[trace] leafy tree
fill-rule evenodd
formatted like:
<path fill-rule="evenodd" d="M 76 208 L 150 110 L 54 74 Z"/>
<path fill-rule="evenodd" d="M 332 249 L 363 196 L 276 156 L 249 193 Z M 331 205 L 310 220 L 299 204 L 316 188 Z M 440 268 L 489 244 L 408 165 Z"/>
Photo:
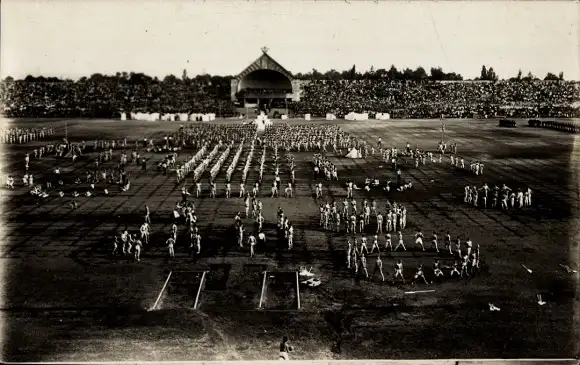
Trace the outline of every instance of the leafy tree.
<path fill-rule="evenodd" d="M 562 72 L 560 72 L 558 76 L 559 80 L 562 80 L 563 82 L 564 78 L 564 73 Z"/>
<path fill-rule="evenodd" d="M 453 72 L 451 73 L 446 74 L 446 79 L 452 81 L 462 81 L 463 79 L 463 77 L 459 74 Z"/>
<path fill-rule="evenodd" d="M 483 64 L 481 71 L 479 80 L 486 80 L 488 79 L 488 75 L 486 66 L 484 65 Z"/>
<path fill-rule="evenodd" d="M 324 74 L 324 78 L 330 80 L 339 80 L 341 79 L 341 75 L 340 72 L 336 71 L 335 69 L 331 69 Z"/>
<path fill-rule="evenodd" d="M 549 81 L 554 81 L 559 80 L 559 77 L 556 75 L 550 72 L 548 72 L 544 79 L 544 80 Z"/>
<path fill-rule="evenodd" d="M 320 80 L 324 78 L 324 75 L 317 70 L 318 69 L 313 68 L 311 73 L 310 77 L 315 80 Z"/>
<path fill-rule="evenodd" d="M 461 75 L 454 73 L 446 73 L 439 67 L 432 67 L 430 70 L 430 75 L 429 79 L 430 79 L 434 81 L 460 81 L 463 79 Z"/>
<path fill-rule="evenodd" d="M 96 83 L 100 83 L 105 82 L 106 78 L 102 74 L 98 73 L 94 73 L 96 74 L 92 74 L 89 78 L 89 80 Z"/>
<path fill-rule="evenodd" d="M 405 68 L 402 74 L 404 80 L 413 80 L 415 75 L 414 71 L 409 68 Z"/>
<path fill-rule="evenodd" d="M 424 68 L 419 66 L 413 73 L 413 75 L 412 79 L 418 81 L 423 80 L 428 78 L 428 76 Z"/>
<path fill-rule="evenodd" d="M 529 81 L 536 80 L 537 78 L 530 72 L 532 71 L 528 72 L 527 76 L 523 78 L 522 79 L 522 80 Z"/>
<path fill-rule="evenodd" d="M 138 85 L 148 85 L 152 83 L 153 83 L 153 78 L 143 73 L 135 73 L 131 72 L 129 76 L 129 81 L 131 84 Z"/>
<path fill-rule="evenodd" d="M 391 66 L 388 72 L 387 70 L 387 75 L 389 79 L 394 80 L 398 80 L 402 78 L 402 75 L 394 65 L 391 65 Z"/>
<path fill-rule="evenodd" d="M 351 80 L 355 80 L 357 78 L 356 65 L 353 64 L 353 65 L 349 72 L 349 79 Z"/>
<path fill-rule="evenodd" d="M 498 79 L 498 77 L 493 68 L 494 67 L 490 67 L 488 71 L 487 72 L 487 79 L 485 80 L 493 81 L 497 81 Z"/>
<path fill-rule="evenodd" d="M 178 84 L 180 80 L 174 75 L 172 74 L 165 76 L 163 80 L 163 83 L 167 84 L 172 85 Z"/>
<path fill-rule="evenodd" d="M 438 81 L 444 80 L 445 74 L 441 68 L 439 67 L 431 67 L 430 72 L 430 76 L 431 80 Z"/>

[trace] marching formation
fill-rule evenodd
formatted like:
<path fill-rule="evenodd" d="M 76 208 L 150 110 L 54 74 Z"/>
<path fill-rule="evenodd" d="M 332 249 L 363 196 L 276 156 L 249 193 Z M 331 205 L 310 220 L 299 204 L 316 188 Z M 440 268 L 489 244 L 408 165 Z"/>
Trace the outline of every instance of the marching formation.
<path fill-rule="evenodd" d="M 0 133 L 0 143 L 5 144 L 25 144 L 32 141 L 36 141 L 51 137 L 53 137 L 55 133 L 54 128 L 50 127 L 44 127 L 40 128 L 11 128 L 3 129 Z"/>
<path fill-rule="evenodd" d="M 206 235 L 206 224 L 200 224 L 196 204 L 199 199 L 230 199 L 239 212 L 234 216 L 235 244 L 237 249 L 248 253 L 250 258 L 272 250 L 295 251 L 296 226 L 286 213 L 285 200 L 277 200 L 276 220 L 269 223 L 264 210 L 270 199 L 294 198 L 296 185 L 296 153 L 306 153 L 311 157 L 314 173 L 309 179 L 314 182 L 314 200 L 319 208 L 319 229 L 331 237 L 343 237 L 346 242 L 344 266 L 353 276 L 373 280 L 377 271 L 383 283 L 390 276 L 391 282 L 431 284 L 452 278 L 462 279 L 476 276 L 481 267 L 480 245 L 465 236 L 452 237 L 450 231 L 433 230 L 428 237 L 418 228 L 411 233 L 407 229 L 407 207 L 391 198 L 391 194 L 411 189 L 413 184 L 403 178 L 401 169 L 411 165 L 417 170 L 428 163 L 440 163 L 447 152 L 452 167 L 471 171 L 476 176 L 483 176 L 484 164 L 479 161 L 467 162 L 457 155 L 457 143 L 439 142 L 436 152 L 413 149 L 408 142 L 404 149 L 387 148 L 379 137 L 375 145 L 344 132 L 338 126 L 320 125 L 291 125 L 284 123 L 267 129 L 260 135 L 252 125 L 209 125 L 181 126 L 177 132 L 167 133 L 161 138 L 148 136 L 133 143 L 126 139 L 71 142 L 65 139 L 35 147 L 25 154 L 22 183 L 35 198 L 37 204 L 71 196 L 70 208 L 78 209 L 85 199 L 112 196 L 109 185 L 120 185 L 118 193 L 130 191 L 130 176 L 136 179 L 146 175 L 165 180 L 175 172 L 176 186 L 181 185 L 181 200 L 177 199 L 169 217 L 171 229 L 161 228 L 164 212 L 158 212 L 160 222 L 152 222 L 149 206 L 145 205 L 144 218 L 140 224 L 118 222 L 125 228 L 111 236 L 111 257 L 121 256 L 139 262 L 145 257 L 155 257 L 154 250 L 164 250 L 168 259 L 175 259 L 176 253 L 194 259 L 209 253 L 202 246 L 202 235 Z M 484 182 L 481 187 L 467 185 L 464 189 L 464 202 L 477 207 L 509 209 L 532 206 L 532 191 L 530 187 L 513 189 L 505 185 L 492 187 Z M 363 189 L 350 179 L 340 180 L 338 160 L 352 148 L 360 152 L 360 157 L 382 160 L 390 169 L 379 170 L 379 177 L 366 177 Z M 23 143 L 53 135 L 53 129 L 31 130 L 14 129 L 5 133 L 4 143 Z M 430 263 L 414 260 L 411 269 L 405 269 L 406 259 L 396 255 L 409 251 L 428 253 Z M 50 172 L 36 172 L 38 162 L 53 157 L 59 164 Z M 1 173 L 5 187 L 16 191 L 20 185 L 12 176 Z M 302 283 L 313 288 L 322 285 L 322 280 L 311 278 Z M 148 171 L 146 167 L 148 161 L 156 163 L 158 169 Z M 335 184 L 346 189 L 344 194 L 332 189 Z M 386 260 L 392 260 L 393 270 L 386 270 Z M 51 195 L 53 186 L 59 191 L 55 196 Z M 86 173 L 77 174 L 81 164 Z M 275 248 L 268 245 L 269 241 L 276 242 Z M 385 207 L 380 201 L 386 197 Z"/>
<path fill-rule="evenodd" d="M 425 284 L 431 284 L 435 281 L 440 281 L 447 277 L 451 279 L 455 276 L 459 279 L 475 276 L 480 268 L 480 244 L 474 245 L 471 239 L 467 238 L 463 247 L 460 236 L 452 243 L 451 233 L 447 231 L 444 237 L 444 252 L 448 252 L 448 255 L 434 260 L 431 281 L 426 280 L 422 264 L 419 264 L 412 282 L 414 284 L 419 277 Z M 372 238 L 371 250 L 369 250 L 368 238 L 364 235 L 347 239 L 346 262 L 347 268 L 356 276 L 363 272 L 366 279 L 372 279 L 377 270 L 380 274 L 382 281 L 386 282 L 381 253 L 383 244 L 379 234 L 375 234 Z M 396 252 L 400 247 L 407 252 L 401 228 L 396 233 L 396 246 L 393 246 L 391 233 L 387 233 L 384 237 L 384 252 Z M 400 258 L 395 265 L 393 273 L 393 284 L 399 278 L 403 283 L 407 282 L 403 273 L 403 262 Z M 415 243 L 420 251 L 426 251 L 423 241 L 424 235 L 419 229 L 414 235 Z M 367 257 L 375 253 L 376 249 L 375 270 L 372 275 L 369 275 Z M 437 232 L 433 231 L 431 239 L 431 250 L 440 253 Z M 442 269 L 449 269 L 448 275 L 446 276 Z M 450 262 L 450 264 L 444 264 L 440 261 Z"/>
<path fill-rule="evenodd" d="M 485 209 L 489 207 L 494 209 L 498 208 L 498 202 L 500 202 L 500 208 L 503 210 L 507 210 L 513 208 L 518 208 L 529 207 L 532 203 L 532 190 L 528 187 L 523 190 L 519 188 L 515 191 L 503 184 L 501 188 L 496 185 L 491 189 L 486 182 L 481 188 L 474 186 L 465 186 L 464 202 L 472 205 L 476 207 L 481 206 Z M 487 201 L 489 197 L 492 201 Z"/>

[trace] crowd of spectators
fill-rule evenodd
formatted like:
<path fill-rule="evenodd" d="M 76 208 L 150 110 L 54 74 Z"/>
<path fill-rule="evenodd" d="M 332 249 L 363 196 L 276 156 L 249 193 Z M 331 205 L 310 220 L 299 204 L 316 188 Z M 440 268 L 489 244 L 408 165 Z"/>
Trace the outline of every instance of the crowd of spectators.
<path fill-rule="evenodd" d="M 580 84 L 576 82 L 560 81 L 515 81 L 479 82 L 463 81 L 455 82 L 371 80 L 318 80 L 305 85 L 300 102 L 293 103 L 293 110 L 298 115 L 309 113 L 313 116 L 324 116 L 329 112 L 340 118 L 351 112 L 364 113 L 389 113 L 392 118 L 438 118 L 442 115 L 449 118 L 482 117 L 579 117 Z"/>
<path fill-rule="evenodd" d="M 99 82 L 90 80 L 85 81 L 33 82 L 20 81 L 4 82 L 0 84 L 0 105 L 2 114 L 9 117 L 77 117 L 100 118 L 118 118 L 121 112 L 194 113 L 212 113 L 226 117 L 235 115 L 235 109 L 229 100 L 224 100 L 205 90 L 204 85 L 179 83 L 175 84 L 163 83 L 145 84 Z"/>
<path fill-rule="evenodd" d="M 376 80 L 316 80 L 304 85 L 299 102 L 286 103 L 283 99 L 271 107 L 288 107 L 294 115 L 301 116 L 308 113 L 315 117 L 331 113 L 340 118 L 351 112 L 384 113 L 389 113 L 392 118 L 438 118 L 443 115 L 448 118 L 481 117 L 501 117 L 524 118 L 547 117 L 580 117 L 580 84 L 576 82 L 527 80 L 509 81 L 415 81 L 382 79 Z M 77 117 L 116 118 L 123 112 L 192 113 L 214 113 L 221 117 L 234 116 L 236 110 L 233 103 L 222 95 L 229 95 L 229 88 L 223 87 L 221 97 L 209 91 L 205 84 L 178 82 L 154 82 L 142 83 L 110 81 L 90 78 L 77 81 L 31 82 L 23 80 L 0 83 L 0 105 L 2 114 L 11 117 Z"/>

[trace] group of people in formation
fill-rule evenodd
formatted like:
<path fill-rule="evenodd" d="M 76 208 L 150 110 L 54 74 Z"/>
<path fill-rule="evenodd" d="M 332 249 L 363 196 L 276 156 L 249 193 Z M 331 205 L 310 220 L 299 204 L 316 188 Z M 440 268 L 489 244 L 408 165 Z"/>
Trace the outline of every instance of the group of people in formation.
<path fill-rule="evenodd" d="M 246 209 L 249 209 L 250 203 L 250 199 L 254 200 L 260 196 L 262 189 L 265 165 L 261 164 L 259 170 L 259 177 L 250 190 L 246 190 L 246 185 L 243 181 L 239 184 L 237 193 L 233 190 L 231 181 L 226 179 L 224 186 L 224 196 L 228 199 L 237 195 L 240 198 L 244 198 L 246 203 Z M 274 176 L 269 193 L 271 198 L 276 198 L 280 197 L 280 192 L 282 188 L 282 180 L 280 172 L 281 165 L 278 160 L 279 156 L 275 153 L 273 166 Z M 284 190 L 284 196 L 291 199 L 294 195 L 293 184 L 295 177 L 295 164 L 293 155 L 287 155 L 287 163 L 290 173 L 289 180 Z M 216 198 L 221 194 L 218 194 L 218 185 L 214 179 L 210 179 L 208 188 L 210 198 Z M 196 198 L 202 197 L 204 190 L 204 186 L 199 178 L 194 184 Z M 182 188 L 182 197 L 184 200 L 191 194 L 185 184 Z"/>
<path fill-rule="evenodd" d="M 32 141 L 36 141 L 40 140 L 54 136 L 55 132 L 54 127 L 42 127 L 40 128 L 11 128 L 3 129 L 0 133 L 0 143 L 5 144 L 24 144 Z"/>
<path fill-rule="evenodd" d="M 127 144 L 126 139 L 108 141 L 96 140 L 93 147 L 92 152 L 99 152 L 86 172 L 86 180 L 78 176 L 74 177 L 68 176 L 64 177 L 60 167 L 54 167 L 52 172 L 44 174 L 40 182 L 35 179 L 35 175 L 30 168 L 31 160 L 42 160 L 48 156 L 59 158 L 72 158 L 73 163 L 91 148 L 85 141 L 72 143 L 65 138 L 61 143 L 49 143 L 33 149 L 25 154 L 24 161 L 24 174 L 22 178 L 22 185 L 30 189 L 31 196 L 44 199 L 50 197 L 49 193 L 54 186 L 58 189 L 57 196 L 62 198 L 70 195 L 73 199 L 70 204 L 71 208 L 75 209 L 77 205 L 75 198 L 82 196 L 90 197 L 98 194 L 96 185 L 102 182 L 106 184 L 119 184 L 122 191 L 127 191 L 130 185 L 125 168 L 130 161 L 139 164 L 139 153 L 134 150 L 131 156 L 129 160 L 125 151 L 121 153 L 117 165 L 109 169 L 103 169 L 102 165 L 107 162 L 113 160 L 113 148 L 125 148 Z M 10 189 L 15 189 L 15 179 L 10 175 L 3 175 L 2 184 Z M 108 195 L 108 185 L 102 189 L 103 195 Z M 83 183 L 88 185 L 80 192 Z"/>
<path fill-rule="evenodd" d="M 241 141 L 245 138 L 257 139 L 259 147 L 271 147 L 274 151 L 274 178 L 271 197 L 276 197 L 281 184 L 278 150 L 285 150 L 290 179 L 285 195 L 291 197 L 295 163 L 290 151 L 314 151 L 315 178 L 338 179 L 337 168 L 322 153 L 331 148 L 335 151 L 356 146 L 365 154 L 374 153 L 374 147 L 342 131 L 337 126 L 291 126 L 286 124 L 269 130 L 260 138 L 250 126 L 236 127 L 201 126 L 197 128 L 180 128 L 180 132 L 165 137 L 163 152 L 167 154 L 159 166 L 165 171 L 177 165 L 177 152 L 171 148 L 179 145 L 194 146 L 202 151 L 198 157 L 189 157 L 177 168 L 178 184 L 192 171 L 206 153 L 209 146 L 222 140 Z M 346 233 L 361 236 L 348 243 L 347 267 L 367 273 L 366 256 L 377 251 L 377 265 L 384 280 L 380 255 L 383 244 L 379 242 L 384 233 L 384 248 L 393 250 L 406 249 L 402 233 L 406 226 L 406 208 L 399 204 L 388 204 L 384 215 L 378 210 L 376 201 L 368 202 L 365 198 L 359 212 L 353 193 L 355 186 L 347 183 L 347 198 L 342 203 L 341 209 L 336 202 L 320 204 L 320 225 L 323 229 L 340 232 L 342 219 Z M 114 158 L 113 150 L 117 148 L 127 148 L 127 140 L 95 141 L 93 152 L 101 150 L 85 181 L 91 186 L 84 195 L 91 196 L 100 180 L 119 183 L 128 188 L 129 184 L 124 168 L 129 163 L 133 162 L 139 166 L 144 162 L 138 151 L 138 142 L 129 157 L 124 151 L 120 155 L 116 169 L 100 171 L 100 165 Z M 255 245 L 265 244 L 263 204 L 258 198 L 264 172 L 264 162 L 260 163 L 260 180 L 247 193 L 244 183 L 240 184 L 239 198 L 244 197 L 245 218 L 253 218 L 256 227 L 251 234 L 245 231 L 240 213 L 236 215 L 234 224 L 240 248 L 247 242 L 251 256 L 255 255 Z M 184 246 L 188 247 L 193 255 L 201 253 L 201 243 L 194 203 L 186 200 L 190 194 L 185 187 L 182 191 L 182 199 L 173 211 L 174 222 L 165 242 L 169 257 L 174 257 L 176 243 L 180 237 L 178 224 L 184 222 L 187 239 Z M 149 209 L 146 205 L 145 218 L 137 233 L 130 233 L 128 228 L 113 239 L 113 255 L 131 255 L 139 262 L 144 245 L 149 244 L 151 222 Z M 26 156 L 26 185 L 33 187 L 34 194 L 43 195 L 43 190 L 34 185 L 33 174 L 28 172 L 30 157 L 41 159 L 45 155 L 53 153 L 59 157 L 82 156 L 87 143 L 70 143 L 65 140 L 60 144 L 51 144 L 35 149 Z M 456 244 L 457 262 L 451 268 L 450 275 L 468 276 L 478 265 L 479 245 L 471 255 L 471 240 L 466 241 L 468 255 L 462 255 L 459 239 Z M 294 228 L 280 207 L 277 213 L 277 230 L 289 249 L 293 248 Z M 396 168 L 397 149 L 384 149 L 380 140 L 376 146 L 387 160 L 394 158 Z M 406 155 L 423 163 L 425 158 L 433 158 L 418 150 L 412 150 L 407 144 Z M 56 167 L 46 184 L 49 188 L 52 183 L 63 185 L 60 169 Z M 395 277 L 404 280 L 402 262 L 395 264 Z M 417 232 L 415 242 L 425 251 L 422 232 Z M 370 251 L 366 235 L 376 228 Z M 213 180 L 209 183 L 212 196 L 216 196 L 216 184 Z M 143 139 L 143 146 L 155 146 L 153 140 Z M 196 183 L 196 196 L 200 197 L 201 183 L 198 179 Z M 231 196 L 231 186 L 229 180 L 226 185 L 226 196 Z M 433 233 L 434 249 L 438 250 L 436 233 Z M 396 244 L 393 248 L 391 233 L 396 232 Z M 322 199 L 322 188 L 319 182 L 317 195 Z M 419 267 L 415 278 L 421 278 L 423 270 Z M 450 238 L 445 243 L 452 254 Z M 371 230 L 371 216 L 374 216 L 375 227 Z M 531 190 L 529 199 L 525 198 L 523 204 L 531 201 Z M 371 185 L 373 180 L 367 179 L 366 186 Z M 72 193 L 75 198 L 80 195 L 76 190 Z M 437 274 L 437 278 L 444 273 L 438 269 Z M 74 183 L 81 184 L 81 179 L 77 178 Z M 511 191 L 505 185 L 503 191 Z M 9 185 L 13 188 L 13 180 Z"/>
<path fill-rule="evenodd" d="M 247 233 L 247 240 L 246 242 L 249 248 L 250 258 L 256 255 L 256 247 L 265 251 L 266 245 L 266 236 L 264 228 L 265 219 L 262 212 L 263 206 L 261 201 L 258 201 L 257 206 L 253 208 L 251 219 L 253 220 L 255 227 L 251 232 L 246 230 L 243 222 L 241 213 L 237 213 L 234 219 L 234 228 L 237 233 L 237 240 L 240 248 L 244 248 L 244 243 Z M 294 228 L 289 219 L 285 214 L 281 207 L 278 206 L 276 222 L 276 228 L 278 237 L 284 240 L 287 249 L 289 250 L 293 249 Z M 249 218 L 247 209 L 246 212 L 245 219 Z"/>
<path fill-rule="evenodd" d="M 321 177 L 325 177 L 327 181 L 328 180 L 338 180 L 338 172 L 337 167 L 324 156 L 319 153 L 315 153 L 313 157 L 314 171 L 314 179 L 317 179 Z"/>
<path fill-rule="evenodd" d="M 448 230 L 445 235 L 443 251 L 449 252 L 449 256 L 442 258 L 445 262 L 453 261 L 452 265 L 442 265 L 439 258 L 433 262 L 433 274 L 429 282 L 425 276 L 422 264 L 418 264 L 412 281 L 413 285 L 419 278 L 426 284 L 432 283 L 436 280 L 442 280 L 447 277 L 452 279 L 455 275 L 459 279 L 476 275 L 480 268 L 480 248 L 479 244 L 474 245 L 471 239 L 467 238 L 462 247 L 461 237 L 457 237 L 454 245 L 450 234 Z M 367 236 L 355 236 L 353 240 L 347 238 L 346 263 L 347 268 L 356 276 L 363 274 L 366 279 L 372 279 L 378 270 L 383 282 L 386 281 L 381 254 L 383 246 L 379 234 L 374 234 L 370 250 Z M 396 245 L 393 247 L 392 239 L 390 233 L 385 234 L 384 250 L 397 251 L 401 246 L 406 252 L 402 230 L 397 231 Z M 393 283 L 400 279 L 403 283 L 407 283 L 403 271 L 403 261 L 399 260 L 394 264 Z M 423 240 L 425 235 L 419 229 L 414 235 L 415 243 L 422 251 L 426 250 Z M 369 275 L 367 257 L 376 252 L 374 272 Z M 440 252 L 437 233 L 433 230 L 431 241 L 433 251 Z M 444 273 L 443 269 L 449 269 L 448 276 Z"/>
<path fill-rule="evenodd" d="M 531 206 L 532 202 L 532 190 L 528 187 L 524 189 L 519 188 L 515 191 L 505 184 L 502 184 L 501 188 L 497 185 L 491 187 L 486 183 L 481 187 L 466 185 L 464 189 L 464 202 L 472 205 L 476 207 L 490 208 L 495 209 L 499 207 L 503 210 L 507 210 L 513 208 L 521 208 Z"/>
<path fill-rule="evenodd" d="M 471 161 L 473 162 L 469 163 L 469 168 L 470 172 L 478 176 L 483 174 L 484 169 L 484 165 L 482 162 L 476 161 Z M 450 165 L 456 168 L 466 169 L 465 161 L 463 157 L 456 156 L 452 155 L 450 155 Z"/>
<path fill-rule="evenodd" d="M 347 239 L 346 266 L 355 275 L 363 274 L 367 278 L 372 278 L 378 270 L 382 280 L 386 281 L 381 254 L 383 250 L 396 251 L 400 249 L 406 251 L 403 231 L 406 226 L 406 208 L 396 203 L 391 205 L 387 200 L 386 215 L 377 210 L 377 204 L 374 199 L 370 204 L 366 198 L 359 212 L 353 195 L 354 191 L 360 189 L 350 180 L 346 182 L 347 197 L 343 202 L 342 211 L 335 201 L 320 204 L 320 227 L 327 231 L 341 232 L 340 221 L 344 221 L 346 233 L 354 236 Z M 449 252 L 449 256 L 434 260 L 432 267 L 432 274 L 428 281 L 422 264 L 418 264 L 412 277 L 412 283 L 420 281 L 426 284 L 449 277 L 465 278 L 475 275 L 480 267 L 480 245 L 474 245 L 470 237 L 462 244 L 459 236 L 453 244 L 450 232 L 446 232 L 444 240 L 444 246 L 441 251 Z M 380 138 L 377 147 L 383 160 L 391 163 L 392 168 L 397 172 L 397 184 L 400 191 L 408 189 L 413 186 L 402 181 L 398 158 L 402 156 L 410 158 L 417 169 L 420 164 L 426 165 L 426 161 L 437 162 L 432 152 L 422 151 L 417 148 L 413 150 L 408 143 L 402 153 L 396 148 L 384 149 Z M 315 154 L 313 158 L 314 170 L 314 178 L 338 179 L 333 170 L 335 166 L 322 154 Z M 421 251 L 431 249 L 439 253 L 440 249 L 437 232 L 432 232 L 431 247 L 425 247 L 423 234 L 419 229 L 414 235 L 414 242 Z M 401 280 L 404 284 L 407 279 L 404 272 L 402 259 L 394 263 L 393 281 Z M 469 166 L 474 175 L 483 175 L 483 163 L 473 162 Z M 371 187 L 381 186 L 379 180 L 369 178 L 365 180 L 365 191 L 369 192 Z M 369 275 L 367 256 L 376 253 L 374 272 Z M 445 143 L 440 142 L 438 148 L 440 164 L 448 147 Z M 465 161 L 451 155 L 452 165 L 465 168 Z M 323 198 L 321 182 L 316 184 L 316 198 Z M 454 142 L 450 147 L 451 153 L 457 153 L 457 146 Z M 390 191 L 390 180 L 384 189 Z M 372 215 L 375 225 L 370 229 Z M 374 146 L 370 151 L 374 156 Z M 374 230 L 375 234 L 369 233 Z"/>
<path fill-rule="evenodd" d="M 341 221 L 343 221 L 346 233 L 351 234 L 362 233 L 370 231 L 371 221 L 371 216 L 374 217 L 373 222 L 376 228 L 376 233 L 391 232 L 405 229 L 407 222 L 407 211 L 404 206 L 396 202 L 392 204 L 387 200 L 386 212 L 385 216 L 378 210 L 377 203 L 374 199 L 369 203 L 368 199 L 364 199 L 359 211 L 356 199 L 352 198 L 343 199 L 342 207 L 339 207 L 337 202 L 333 200 L 332 205 L 328 202 L 319 205 L 320 215 L 320 227 L 328 231 L 341 232 Z"/>
<path fill-rule="evenodd" d="M 188 201 L 186 203 L 178 202 L 172 213 L 172 224 L 169 232 L 167 232 L 164 244 L 167 250 L 167 254 L 170 259 L 175 258 L 175 247 L 179 241 L 185 252 L 189 252 L 194 258 L 201 254 L 201 237 L 197 223 L 198 221 L 195 211 L 195 203 Z M 139 262 L 145 245 L 149 245 L 151 232 L 151 220 L 149 207 L 146 204 L 144 221 L 139 228 L 139 235 L 136 233 L 130 233 L 128 227 L 119 235 L 113 236 L 113 243 L 112 256 L 116 256 L 133 257 L 135 261 Z M 185 231 L 180 227 L 181 223 L 185 225 Z"/>
<path fill-rule="evenodd" d="M 319 153 L 332 151 L 336 154 L 342 155 L 342 150 L 350 147 L 358 143 L 357 139 L 351 135 L 341 130 L 339 126 L 327 125 L 291 125 L 287 123 L 278 123 L 276 127 L 267 129 L 262 139 L 264 145 L 272 148 L 276 145 L 282 150 L 289 152 L 312 152 Z"/>
<path fill-rule="evenodd" d="M 174 222 L 165 244 L 167 248 L 169 257 L 173 258 L 175 254 L 175 246 L 178 241 L 179 223 L 185 223 L 190 252 L 194 256 L 201 254 L 201 236 L 198 229 L 194 203 L 187 200 L 190 194 L 185 185 L 182 189 L 182 200 L 176 204 L 173 214 Z M 242 182 L 240 186 L 239 197 L 244 198 L 246 209 L 246 218 L 250 217 L 250 207 L 252 208 L 251 215 L 255 222 L 257 235 L 249 234 L 247 238 L 251 256 L 255 256 L 255 248 L 257 244 L 265 244 L 266 236 L 263 229 L 265 219 L 262 213 L 263 203 L 258 198 L 263 177 L 264 163 L 262 162 L 260 169 L 260 179 L 256 183 L 251 191 L 246 192 L 245 186 Z M 135 255 L 135 259 L 139 260 L 143 245 L 148 242 L 150 222 L 149 208 L 146 206 L 146 217 L 141 229 L 143 237 L 139 239 L 125 232 L 120 235 L 123 249 L 119 251 L 125 255 Z M 282 210 L 279 209 L 277 219 L 278 232 L 285 240 L 289 250 L 293 247 L 294 228 Z M 281 183 L 278 147 L 274 144 L 274 177 L 272 193 L 272 197 L 276 196 L 277 189 Z M 246 241 L 245 232 L 240 213 L 235 218 L 234 226 L 237 233 L 239 247 L 243 247 Z M 170 152 L 163 161 L 168 168 L 175 164 L 177 155 L 175 152 Z M 294 180 L 294 157 L 288 153 L 287 158 L 291 179 Z M 223 136 L 229 136 L 228 131 L 232 128 L 224 127 L 222 128 L 209 128 Z M 216 197 L 217 184 L 211 178 L 210 185 L 210 197 Z M 198 179 L 195 184 L 197 198 L 201 195 L 202 187 L 201 181 Z M 226 184 L 226 198 L 231 196 L 231 185 L 229 180 Z M 285 196 L 292 197 L 292 186 L 289 181 Z M 180 180 L 184 178 L 189 171 L 184 168 L 183 173 L 178 173 Z M 196 133 L 189 129 L 189 139 L 194 134 L 200 137 L 205 135 Z M 116 256 L 119 252 L 118 245 L 113 251 Z M 205 146 L 214 141 L 210 139 Z M 119 238 L 115 238 L 114 242 L 119 242 Z M 246 127 L 239 131 L 247 131 Z M 261 146 L 265 143 L 260 141 Z M 201 153 L 202 158 L 205 153 Z M 190 169 L 194 165 L 190 164 Z"/>
<path fill-rule="evenodd" d="M 452 142 L 448 145 L 444 140 L 438 142 L 437 152 L 442 155 L 444 155 L 448 150 L 449 149 L 450 154 L 457 154 L 457 146 L 456 142 Z"/>
<path fill-rule="evenodd" d="M 528 121 L 529 126 L 534 127 L 544 128 L 575 133 L 580 133 L 580 125 L 576 122 L 554 121 L 542 121 L 533 119 Z"/>
<path fill-rule="evenodd" d="M 131 234 L 127 226 L 120 234 L 115 234 L 112 238 L 112 248 L 111 255 L 114 257 L 122 256 L 121 257 L 132 258 L 138 262 L 141 260 L 141 254 L 145 245 L 148 245 L 150 241 L 150 224 L 151 224 L 149 207 L 146 204 L 145 209 L 145 218 L 139 229 L 139 236 L 136 232 Z"/>

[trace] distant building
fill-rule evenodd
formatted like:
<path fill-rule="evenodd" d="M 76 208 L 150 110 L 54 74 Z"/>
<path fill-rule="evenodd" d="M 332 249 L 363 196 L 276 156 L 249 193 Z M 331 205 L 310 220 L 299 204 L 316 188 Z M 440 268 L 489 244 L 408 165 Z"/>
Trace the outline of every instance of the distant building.
<path fill-rule="evenodd" d="M 239 74 L 231 80 L 231 100 L 238 103 L 243 107 L 247 107 L 263 109 L 270 109 L 275 105 L 283 105 L 287 101 L 299 101 L 302 87 L 307 81 L 295 79 L 293 75 L 270 56 L 267 52 L 268 48 L 262 48 L 262 55 Z"/>

